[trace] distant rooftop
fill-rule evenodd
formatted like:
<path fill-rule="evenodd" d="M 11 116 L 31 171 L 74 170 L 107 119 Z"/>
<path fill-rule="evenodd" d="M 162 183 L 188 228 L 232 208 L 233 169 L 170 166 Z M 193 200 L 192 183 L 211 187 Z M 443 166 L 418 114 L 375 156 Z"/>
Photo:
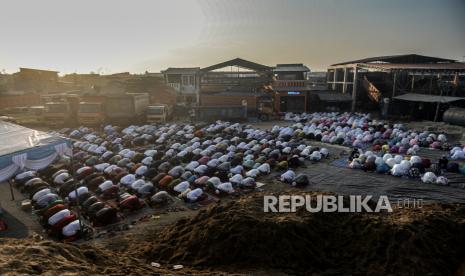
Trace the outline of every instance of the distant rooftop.
<path fill-rule="evenodd" d="M 272 70 L 275 72 L 309 72 L 310 70 L 308 67 L 302 64 L 277 64 L 277 66 Z"/>
<path fill-rule="evenodd" d="M 455 63 L 456 60 L 440 58 L 420 55 L 414 54 L 405 54 L 403 55 L 379 56 L 349 61 L 333 64 L 331 66 L 345 65 L 347 64 L 370 63 L 381 63 L 402 64 L 421 64 L 444 63 Z"/>
<path fill-rule="evenodd" d="M 161 73 L 166 74 L 194 74 L 200 71 L 200 67 L 189 67 L 181 68 L 169 67 L 169 68 L 163 71 L 161 71 Z"/>
<path fill-rule="evenodd" d="M 201 69 L 202 72 L 207 72 L 219 69 L 230 66 L 236 66 L 255 71 L 260 72 L 270 71 L 272 68 L 265 65 L 260 64 L 246 60 L 240 58 L 236 58 L 234 59 L 207 67 Z"/>
<path fill-rule="evenodd" d="M 58 73 L 60 71 L 45 70 L 41 69 L 25 68 L 20 67 L 20 71 L 29 71 L 44 72 L 54 73 Z"/>
<path fill-rule="evenodd" d="M 447 70 L 458 71 L 462 72 L 465 71 L 465 63 L 459 62 L 452 63 L 394 63 L 361 63 L 357 66 L 365 68 L 371 68 L 383 70 L 441 70 Z"/>

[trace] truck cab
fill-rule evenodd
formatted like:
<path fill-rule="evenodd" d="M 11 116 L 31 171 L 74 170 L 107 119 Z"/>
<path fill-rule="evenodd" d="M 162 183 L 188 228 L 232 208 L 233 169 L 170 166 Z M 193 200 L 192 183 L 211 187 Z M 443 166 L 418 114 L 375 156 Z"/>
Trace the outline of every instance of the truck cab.
<path fill-rule="evenodd" d="M 78 116 L 78 123 L 82 125 L 98 125 L 102 124 L 105 120 L 105 113 L 103 103 L 97 102 L 81 102 L 80 101 L 77 118 Z"/>
<path fill-rule="evenodd" d="M 72 126 L 76 124 L 77 120 L 77 112 L 79 101 L 79 96 L 74 94 L 58 94 L 54 95 L 48 95 L 41 97 L 44 103 L 45 109 L 43 115 L 43 119 L 44 123 L 50 126 Z"/>
<path fill-rule="evenodd" d="M 47 102 L 49 103 L 45 103 L 45 111 L 43 114 L 43 120 L 45 124 L 52 126 L 60 125 L 64 125 L 68 123 L 70 119 L 71 110 L 68 103 L 66 102 Z"/>
<path fill-rule="evenodd" d="M 167 121 L 171 115 L 171 108 L 167 105 L 153 105 L 147 107 L 147 111 L 146 114 L 147 118 L 147 123 L 166 123 Z"/>

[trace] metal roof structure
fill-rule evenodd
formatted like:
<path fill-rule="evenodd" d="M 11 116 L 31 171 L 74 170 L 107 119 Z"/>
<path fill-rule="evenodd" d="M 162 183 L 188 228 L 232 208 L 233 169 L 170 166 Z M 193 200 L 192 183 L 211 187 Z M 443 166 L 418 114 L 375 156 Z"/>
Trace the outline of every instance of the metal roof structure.
<path fill-rule="evenodd" d="M 161 71 L 161 73 L 166 74 L 195 74 L 200 71 L 200 67 L 195 67 L 181 68 L 177 68 L 171 67 L 163 71 Z"/>
<path fill-rule="evenodd" d="M 401 95 L 400 95 L 393 98 L 394 99 L 408 101 L 417 102 L 438 103 L 448 103 L 461 100 L 465 100 L 465 98 L 463 97 L 440 96 L 436 95 L 430 95 L 414 93 L 409 93 Z"/>
<path fill-rule="evenodd" d="M 309 72 L 310 70 L 308 67 L 302 64 L 277 64 L 277 65 L 273 70 L 273 72 Z"/>
<path fill-rule="evenodd" d="M 401 55 L 397 55 L 383 56 L 373 57 L 355 60 L 345 62 L 337 63 L 330 66 L 344 65 L 348 64 L 369 63 L 398 63 L 402 64 L 419 63 L 444 63 L 446 62 L 451 63 L 456 62 L 455 60 L 426 56 L 414 54 L 405 54 Z"/>
<path fill-rule="evenodd" d="M 358 67 L 363 68 L 370 68 L 384 70 L 425 70 L 429 71 L 436 70 L 444 70 L 461 71 L 465 71 L 465 63 L 459 62 L 453 63 L 398 63 L 394 64 L 390 63 L 361 63 L 357 64 Z"/>
<path fill-rule="evenodd" d="M 203 72 L 207 72 L 223 68 L 229 66 L 236 66 L 248 69 L 259 72 L 264 72 L 273 70 L 272 69 L 272 67 L 256 63 L 239 58 L 236 58 L 231 60 L 207 67 L 201 69 L 200 71 Z"/>

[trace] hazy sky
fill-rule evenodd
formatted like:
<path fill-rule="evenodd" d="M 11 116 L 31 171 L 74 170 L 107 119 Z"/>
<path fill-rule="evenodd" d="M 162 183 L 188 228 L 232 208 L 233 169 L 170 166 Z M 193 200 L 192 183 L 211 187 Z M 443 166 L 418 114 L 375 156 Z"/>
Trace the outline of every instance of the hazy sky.
<path fill-rule="evenodd" d="M 149 71 L 154 72 L 170 67 L 207 66 L 233 58 L 240 57 L 268 65 L 303 62 L 313 70 L 325 69 L 330 64 L 352 59 L 381 55 L 415 53 L 462 60 L 465 55 L 465 0 L 236 0 L 126 0 L 77 0 L 73 1 L 57 0 L 1 0 L 0 5 L 1 36 L 0 43 L 0 71 L 15 72 L 20 67 L 27 67 L 58 70 L 62 73 L 77 72 L 81 73 L 94 72 L 112 73 L 124 71 L 137 72 Z"/>

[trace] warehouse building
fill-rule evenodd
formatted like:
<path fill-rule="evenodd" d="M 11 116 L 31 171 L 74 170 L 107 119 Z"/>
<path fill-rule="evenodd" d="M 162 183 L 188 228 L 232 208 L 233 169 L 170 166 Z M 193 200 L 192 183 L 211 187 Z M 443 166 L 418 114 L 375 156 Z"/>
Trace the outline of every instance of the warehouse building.
<path fill-rule="evenodd" d="M 413 54 L 374 57 L 333 64 L 328 68 L 327 77 L 328 90 L 351 95 L 351 110 L 380 110 L 382 114 L 413 116 L 422 119 L 439 120 L 442 112 L 452 104 L 459 104 L 465 97 L 465 90 L 463 84 L 465 77 L 465 64 L 454 60 Z"/>

